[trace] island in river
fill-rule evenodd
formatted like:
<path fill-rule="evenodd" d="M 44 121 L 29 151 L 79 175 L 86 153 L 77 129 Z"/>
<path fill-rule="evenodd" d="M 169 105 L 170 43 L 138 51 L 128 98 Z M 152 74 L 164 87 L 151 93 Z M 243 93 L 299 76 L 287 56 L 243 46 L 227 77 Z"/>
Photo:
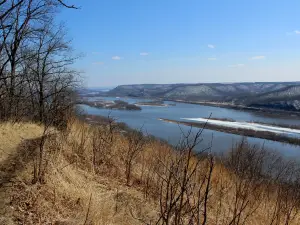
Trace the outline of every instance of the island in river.
<path fill-rule="evenodd" d="M 300 145 L 300 130 L 288 127 L 279 126 L 271 125 L 273 124 L 246 122 L 237 122 L 233 120 L 227 119 L 221 119 L 199 118 L 192 118 L 184 119 L 190 121 L 173 120 L 171 119 L 159 118 L 159 120 L 172 123 L 180 124 L 188 126 L 196 127 L 204 129 L 214 130 L 222 132 L 240 135 L 249 137 L 253 137 L 258 138 L 275 141 L 296 145 Z"/>
<path fill-rule="evenodd" d="M 110 101 L 102 100 L 91 101 L 87 100 L 79 100 L 78 99 L 77 104 L 81 104 L 86 105 L 97 108 L 113 109 L 124 110 L 142 110 L 142 108 L 134 104 L 131 104 L 125 101 L 119 100 Z"/>

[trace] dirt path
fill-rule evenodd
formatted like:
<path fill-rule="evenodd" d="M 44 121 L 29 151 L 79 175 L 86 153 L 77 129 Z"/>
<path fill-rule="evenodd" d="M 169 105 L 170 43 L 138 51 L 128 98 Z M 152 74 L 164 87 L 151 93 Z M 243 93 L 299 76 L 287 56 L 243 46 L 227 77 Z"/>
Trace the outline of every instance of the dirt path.
<path fill-rule="evenodd" d="M 34 157 L 36 154 L 36 150 L 40 142 L 41 138 L 34 138 L 36 139 L 32 139 L 26 140 L 20 143 L 20 144 L 17 148 L 17 150 L 14 155 L 10 155 L 0 166 L 0 188 L 2 188 L 14 182 L 19 182 L 16 180 L 14 180 L 19 172 L 23 170 L 26 165 L 31 161 L 32 161 Z"/>

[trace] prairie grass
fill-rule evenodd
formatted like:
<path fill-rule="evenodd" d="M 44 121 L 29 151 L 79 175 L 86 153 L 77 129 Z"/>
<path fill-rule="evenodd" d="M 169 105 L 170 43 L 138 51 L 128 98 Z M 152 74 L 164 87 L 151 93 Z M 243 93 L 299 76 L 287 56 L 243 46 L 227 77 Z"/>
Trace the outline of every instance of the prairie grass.
<path fill-rule="evenodd" d="M 1 183 L 0 187 L 1 201 L 0 224 L 133 224 L 281 224 L 299 224 L 299 190 L 294 178 L 298 176 L 291 163 L 285 164 L 276 157 L 272 157 L 245 142 L 238 145 L 225 158 L 217 158 L 210 154 L 199 154 L 186 150 L 189 145 L 183 145 L 177 150 L 165 143 L 154 139 L 143 138 L 142 148 L 131 158 L 131 170 L 128 176 L 129 150 L 139 143 L 140 139 L 129 138 L 130 132 L 123 133 L 114 122 L 94 126 L 73 118 L 69 123 L 66 130 L 52 133 L 47 139 L 45 145 L 46 169 L 44 182 L 32 183 L 33 165 L 38 149 L 38 139 L 43 133 L 43 127 L 32 123 L 21 123 L 17 124 L 5 123 L 0 125 L 0 134 Z M 271 160 L 272 173 L 262 173 L 264 161 L 258 159 Z M 281 176 L 277 180 L 269 174 Z"/>

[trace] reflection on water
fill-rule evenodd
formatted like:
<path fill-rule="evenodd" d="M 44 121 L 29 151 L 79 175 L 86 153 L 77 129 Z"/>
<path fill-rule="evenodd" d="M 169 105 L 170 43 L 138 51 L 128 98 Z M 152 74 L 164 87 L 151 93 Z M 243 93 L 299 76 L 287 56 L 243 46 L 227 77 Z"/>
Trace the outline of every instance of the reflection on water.
<path fill-rule="evenodd" d="M 208 117 L 211 113 L 214 118 L 230 118 L 239 121 L 255 121 L 267 123 L 278 123 L 294 125 L 300 125 L 300 121 L 293 117 L 287 118 L 278 117 L 280 118 L 268 117 L 262 114 L 256 114 L 251 112 L 201 105 L 181 103 L 176 103 L 175 106 L 160 107 L 152 106 L 141 106 L 143 111 L 136 111 L 114 110 L 93 108 L 88 106 L 81 106 L 84 111 L 89 114 L 107 116 L 109 113 L 120 122 L 124 122 L 133 128 L 140 129 L 143 125 L 143 131 L 155 136 L 166 140 L 172 144 L 177 144 L 182 135 L 181 131 L 188 132 L 189 127 L 181 125 L 179 129 L 178 124 L 169 123 L 158 120 L 159 118 L 163 118 L 175 120 L 180 120 L 180 118 L 193 118 Z M 229 149 L 238 141 L 242 138 L 241 136 L 214 131 L 209 130 L 205 130 L 202 135 L 203 141 L 198 147 L 198 150 L 206 148 L 210 145 L 213 136 L 213 142 L 212 151 L 220 153 L 225 152 Z M 279 152 L 286 157 L 296 157 L 300 159 L 300 147 L 280 143 L 256 138 L 248 138 L 248 142 L 263 145 L 267 148 L 273 149 Z M 134 103 L 142 101 L 150 101 L 146 99 L 122 98 L 107 97 L 100 99 L 111 100 L 109 101 L 117 99 L 126 101 L 130 103 Z M 195 133 L 199 128 L 193 128 Z M 169 104 L 173 102 L 165 102 Z"/>

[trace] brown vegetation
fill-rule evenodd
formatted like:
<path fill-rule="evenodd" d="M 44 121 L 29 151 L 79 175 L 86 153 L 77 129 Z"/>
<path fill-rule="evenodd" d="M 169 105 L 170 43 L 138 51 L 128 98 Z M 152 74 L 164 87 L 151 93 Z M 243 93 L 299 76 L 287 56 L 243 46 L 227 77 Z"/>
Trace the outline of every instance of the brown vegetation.
<path fill-rule="evenodd" d="M 45 140 L 42 178 L 33 183 L 35 160 L 39 158 L 39 141 L 45 128 L 29 124 L 14 124 L 6 123 L 0 126 L 6 128 L 1 140 L 6 140 L 7 144 L 1 146 L 8 154 L 1 153 L 1 208 L 1 224 L 35 224 L 39 223 L 66 224 L 237 224 L 298 224 L 300 204 L 299 187 L 299 167 L 291 162 L 286 162 L 279 157 L 255 146 L 251 146 L 244 140 L 233 148 L 227 156 L 218 159 L 208 151 L 193 152 L 195 145 L 200 144 L 201 130 L 196 134 L 187 133 L 175 149 L 165 143 L 142 136 L 138 131 L 122 133 L 114 121 L 101 125 L 91 125 L 75 120 L 70 120 L 65 131 L 53 131 Z M 23 135 L 26 140 L 18 139 L 18 135 Z M 35 135 L 26 135 L 35 130 Z M 15 139 L 8 139 L 12 134 Z"/>
<path fill-rule="evenodd" d="M 199 225 L 214 224 L 240 225 L 245 224 L 299 224 L 300 195 L 299 166 L 292 162 L 286 162 L 279 157 L 243 141 L 234 147 L 227 156 L 220 158 L 213 155 L 209 148 L 195 153 L 195 147 L 201 143 L 202 128 L 194 135 L 190 130 L 179 142 L 178 146 L 173 147 L 164 142 L 145 136 L 139 131 L 126 129 L 111 118 L 101 121 L 88 117 L 94 123 L 88 124 L 72 117 L 74 108 L 73 93 L 77 83 L 76 72 L 70 67 L 75 59 L 70 52 L 69 42 L 65 40 L 62 26 L 55 26 L 53 21 L 54 13 L 60 7 L 77 8 L 60 0 L 2 0 L 0 4 L 0 137 L 0 224 L 129 224 L 158 224 L 171 225 L 195 224 Z"/>

